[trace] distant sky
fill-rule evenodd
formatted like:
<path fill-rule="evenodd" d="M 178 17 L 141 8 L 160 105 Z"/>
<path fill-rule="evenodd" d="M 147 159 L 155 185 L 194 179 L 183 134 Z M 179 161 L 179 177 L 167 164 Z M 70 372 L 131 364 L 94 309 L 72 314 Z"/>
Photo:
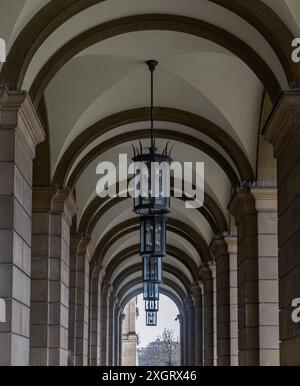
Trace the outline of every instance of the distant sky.
<path fill-rule="evenodd" d="M 157 336 L 161 336 L 164 328 L 167 328 L 174 331 L 174 336 L 176 340 L 179 339 L 180 334 L 179 321 L 175 321 L 176 318 L 179 312 L 177 307 L 174 302 L 164 295 L 160 295 L 160 302 L 158 316 L 158 323 L 156 327 L 147 327 L 145 319 L 145 304 L 143 300 L 143 296 L 139 294 L 137 303 L 139 310 L 139 316 L 136 322 L 136 328 L 140 338 L 141 342 L 140 347 L 144 347 L 154 340 Z"/>

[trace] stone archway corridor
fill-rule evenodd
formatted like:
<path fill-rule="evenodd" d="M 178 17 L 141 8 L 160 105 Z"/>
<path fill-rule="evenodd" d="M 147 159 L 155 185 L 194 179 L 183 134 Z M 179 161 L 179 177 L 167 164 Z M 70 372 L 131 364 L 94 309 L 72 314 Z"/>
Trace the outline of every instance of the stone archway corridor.
<path fill-rule="evenodd" d="M 122 332 L 128 311 L 125 306 L 143 290 L 138 217 L 132 212 L 133 202 L 131 196 L 101 197 L 95 193 L 99 176 L 95 173 L 99 162 L 117 163 L 120 154 L 133 155 L 131 145 L 148 147 L 150 113 L 149 74 L 144 61 L 155 58 L 159 63 L 155 74 L 154 125 L 157 148 L 162 149 L 168 141 L 173 145 L 172 159 L 179 162 L 204 162 L 205 188 L 203 207 L 186 210 L 184 198 L 172 197 L 167 226 L 167 254 L 164 259 L 161 292 L 175 303 L 179 311 L 181 364 L 187 366 L 271 366 L 300 365 L 300 60 L 300 3 L 292 0 L 104 0 L 0 0 L 0 134 L 0 366 L 121 366 L 123 345 L 131 346 L 135 331 L 128 320 L 126 334 Z M 127 180 L 118 179 L 116 186 L 126 186 Z"/>

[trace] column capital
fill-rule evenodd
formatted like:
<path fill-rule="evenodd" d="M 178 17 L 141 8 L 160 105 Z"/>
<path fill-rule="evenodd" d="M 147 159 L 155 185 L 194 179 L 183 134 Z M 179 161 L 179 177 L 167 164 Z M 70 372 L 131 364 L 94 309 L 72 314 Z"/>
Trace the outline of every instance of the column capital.
<path fill-rule="evenodd" d="M 214 237 L 210 245 L 210 251 L 214 257 L 216 261 L 217 261 L 219 257 L 223 256 L 228 254 L 227 245 L 222 236 L 221 236 L 218 235 Z"/>
<path fill-rule="evenodd" d="M 211 269 L 207 266 L 202 266 L 204 267 L 200 267 L 199 272 L 199 274 L 203 282 L 205 282 L 207 280 L 211 280 L 212 278 L 212 273 Z"/>
<path fill-rule="evenodd" d="M 59 190 L 54 188 L 33 188 L 33 212 L 50 212 L 53 214 L 64 214 L 70 226 L 73 218 L 77 211 L 76 201 L 72 193 L 68 189 L 63 190 Z"/>
<path fill-rule="evenodd" d="M 225 242 L 227 243 L 228 253 L 231 254 L 237 253 L 237 235 L 229 235 L 224 237 Z"/>
<path fill-rule="evenodd" d="M 263 134 L 266 140 L 274 146 L 274 154 L 277 159 L 295 132 L 299 128 L 300 122 L 300 91 L 295 89 L 295 90 L 284 91 L 274 107 L 272 112 L 263 130 Z"/>
<path fill-rule="evenodd" d="M 277 207 L 278 203 L 277 198 L 277 189 L 275 188 L 253 188 L 252 187 L 251 192 L 255 199 L 255 204 L 257 212 L 277 212 Z"/>
<path fill-rule="evenodd" d="M 248 188 L 238 188 L 234 193 L 229 204 L 228 208 L 231 214 L 235 217 L 236 222 L 237 226 L 239 224 L 242 217 L 247 214 L 256 214 L 255 201 L 253 196 L 251 192 Z"/>
<path fill-rule="evenodd" d="M 0 86 L 0 129 L 15 129 L 29 155 L 32 160 L 35 158 L 35 149 L 38 144 L 44 141 L 46 135 L 44 131 L 35 109 L 28 94 L 24 91 L 16 90 L 12 91 L 8 89 L 6 85 L 2 83 Z"/>
<path fill-rule="evenodd" d="M 56 190 L 56 192 L 52 200 L 51 205 L 51 212 L 54 214 L 64 214 L 68 222 L 70 226 L 72 222 L 72 219 L 75 215 L 77 211 L 77 208 L 75 199 L 73 195 L 73 193 L 66 189 L 62 190 Z"/>

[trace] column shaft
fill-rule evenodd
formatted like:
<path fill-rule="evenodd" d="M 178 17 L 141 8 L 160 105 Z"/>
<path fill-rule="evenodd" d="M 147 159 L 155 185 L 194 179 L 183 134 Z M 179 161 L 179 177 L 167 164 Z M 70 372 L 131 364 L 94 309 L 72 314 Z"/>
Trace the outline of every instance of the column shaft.
<path fill-rule="evenodd" d="M 30 292 L 31 256 L 32 188 L 32 162 L 35 157 L 35 146 L 44 140 L 45 135 L 30 100 L 25 92 L 11 91 L 1 84 L 0 89 L 0 224 L 0 298 L 5 305 L 5 323 L 0 323 L 0 365 L 29 365 Z"/>

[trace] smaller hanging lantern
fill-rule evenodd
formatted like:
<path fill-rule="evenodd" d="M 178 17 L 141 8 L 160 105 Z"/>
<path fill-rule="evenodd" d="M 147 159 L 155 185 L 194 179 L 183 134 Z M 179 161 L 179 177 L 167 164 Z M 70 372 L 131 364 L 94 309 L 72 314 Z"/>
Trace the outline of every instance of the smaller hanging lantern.
<path fill-rule="evenodd" d="M 143 259 L 143 281 L 146 282 L 158 283 L 162 282 L 162 258 L 161 256 L 155 257 L 157 256 L 144 256 Z"/>
<path fill-rule="evenodd" d="M 140 226 L 140 252 L 141 256 L 165 256 L 166 252 L 165 248 L 166 244 L 166 217 L 162 215 L 152 215 L 150 216 L 142 216 Z"/>
<path fill-rule="evenodd" d="M 144 284 L 144 300 L 159 300 L 159 284 L 157 283 L 151 283 L 147 282 L 145 283 Z"/>
<path fill-rule="evenodd" d="M 155 300 L 149 300 L 145 302 L 145 310 L 146 312 L 151 311 L 155 312 L 159 311 L 159 301 Z"/>
<path fill-rule="evenodd" d="M 150 312 L 146 312 L 146 325 L 149 326 L 157 326 L 157 312 L 155 311 L 148 311 Z"/>

